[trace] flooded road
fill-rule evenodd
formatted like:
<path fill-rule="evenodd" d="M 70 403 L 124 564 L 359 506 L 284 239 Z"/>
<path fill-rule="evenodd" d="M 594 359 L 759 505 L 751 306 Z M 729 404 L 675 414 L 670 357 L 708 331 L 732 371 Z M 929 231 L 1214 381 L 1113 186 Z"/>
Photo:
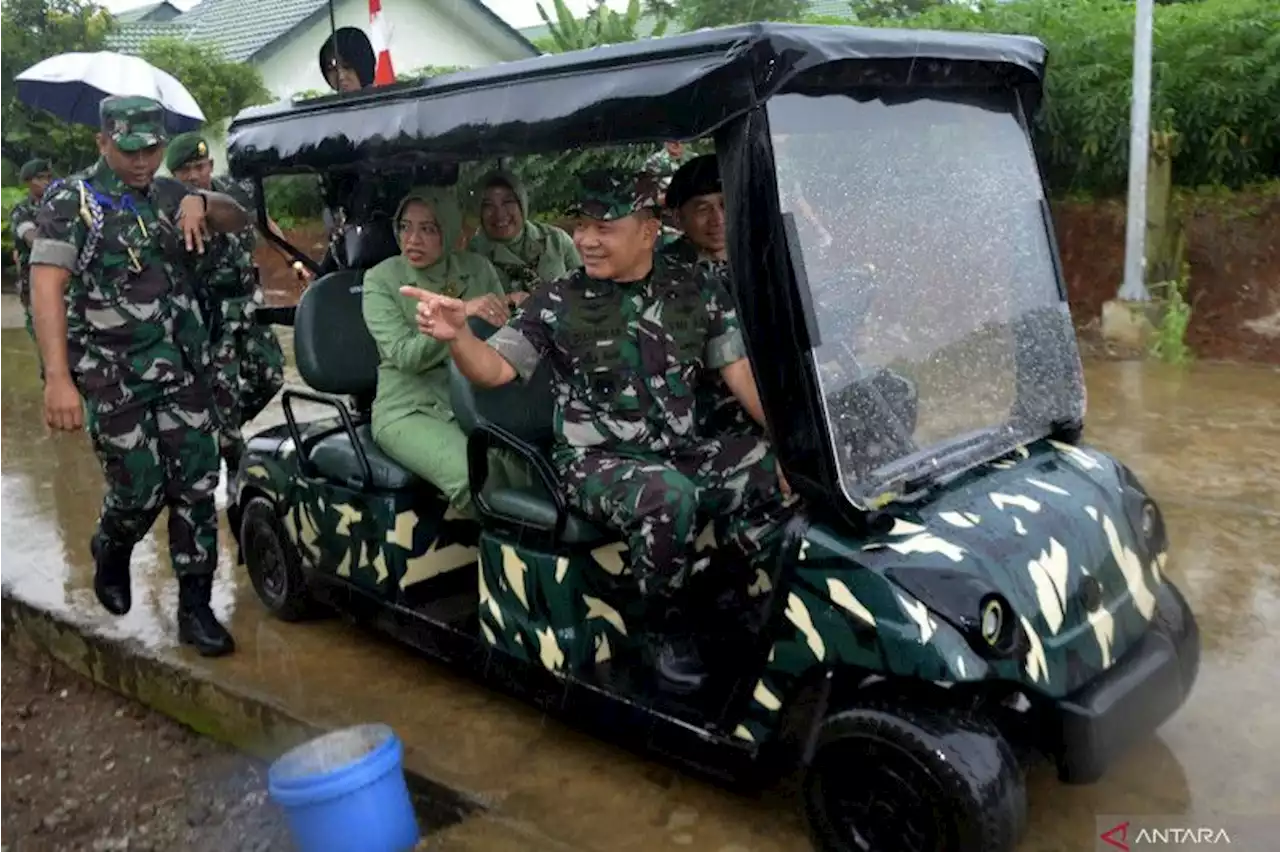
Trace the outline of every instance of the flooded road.
<path fill-rule="evenodd" d="M 1031 778 L 1028 852 L 1094 849 L 1095 814 L 1280 814 L 1280 570 L 1280 370 L 1205 364 L 1186 371 L 1138 363 L 1093 363 L 1088 366 L 1089 440 L 1127 461 L 1163 506 L 1172 540 L 1169 569 L 1196 611 L 1205 645 L 1199 679 L 1188 703 L 1154 738 L 1120 760 L 1102 782 L 1089 787 L 1062 787 L 1045 768 Z M 309 721 L 339 723 L 380 719 L 394 726 L 409 747 L 407 763 L 442 782 L 484 794 L 496 820 L 515 822 L 574 848 L 622 850 L 689 849 L 738 852 L 808 848 L 797 804 L 787 793 L 744 798 L 591 739 L 338 621 L 289 626 L 266 618 L 244 576 L 232 568 L 227 530 L 213 605 L 237 637 L 241 651 L 227 660 L 208 661 L 177 649 L 190 666 L 274 699 Z M 88 543 L 102 491 L 101 476 L 84 435 L 50 437 L 44 431 L 34 350 L 20 327 L 3 331 L 2 527 L 3 583 L 9 592 L 162 649 L 175 649 L 176 588 L 165 551 L 163 521 L 135 553 L 134 608 L 125 618 L 110 619 L 91 595 Z M 263 414 L 256 427 L 281 419 L 275 408 Z"/>

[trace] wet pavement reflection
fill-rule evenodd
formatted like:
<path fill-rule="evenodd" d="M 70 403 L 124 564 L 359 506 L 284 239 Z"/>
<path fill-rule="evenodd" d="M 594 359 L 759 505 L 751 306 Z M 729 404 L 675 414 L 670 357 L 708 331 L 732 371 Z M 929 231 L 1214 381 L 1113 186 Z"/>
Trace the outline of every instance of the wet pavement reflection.
<path fill-rule="evenodd" d="M 125 618 L 113 619 L 99 608 L 89 587 L 91 571 L 88 543 L 102 491 L 101 475 L 85 435 L 46 435 L 34 351 L 23 329 L 3 330 L 2 531 L 4 591 L 67 614 L 112 636 L 131 637 L 234 686 L 268 695 L 307 721 L 326 725 L 379 719 L 393 725 L 409 747 L 407 763 L 442 782 L 480 793 L 494 808 L 493 817 L 576 848 L 623 850 L 693 849 L 723 852 L 808 848 L 797 800 L 786 790 L 745 798 L 587 737 L 341 621 L 288 626 L 265 617 L 242 571 L 231 569 L 230 534 L 223 526 L 223 554 L 213 602 L 236 636 L 241 650 L 228 660 L 206 661 L 175 645 L 176 584 L 168 564 L 163 517 L 135 555 L 134 607 Z M 1280 695 L 1280 460 L 1280 370 L 1201 363 L 1185 371 L 1142 363 L 1095 363 L 1088 365 L 1089 440 L 1128 462 L 1161 503 L 1173 541 L 1169 569 L 1198 615 L 1205 647 L 1199 681 L 1189 703 L 1151 740 L 1120 759 L 1103 782 L 1087 787 L 1061 787 L 1046 767 L 1032 774 L 1027 852 L 1093 849 L 1096 814 L 1280 814 L 1280 718 L 1273 703 Z M 248 432 L 281 419 L 278 406 L 266 412 Z"/>

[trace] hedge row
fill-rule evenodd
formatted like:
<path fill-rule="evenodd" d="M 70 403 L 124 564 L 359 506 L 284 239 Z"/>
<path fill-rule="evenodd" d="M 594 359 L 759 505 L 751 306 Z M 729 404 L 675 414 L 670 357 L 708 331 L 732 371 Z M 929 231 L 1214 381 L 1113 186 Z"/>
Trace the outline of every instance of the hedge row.
<path fill-rule="evenodd" d="M 1205 0 L 1154 6 L 1152 129 L 1177 131 L 1180 143 L 1174 162 L 1174 182 L 1186 186 L 1214 184 L 1236 187 L 1280 177 L 1280 2 L 1276 0 Z M 1015 0 L 1005 3 L 984 2 L 977 10 L 957 5 L 937 6 L 905 23 L 909 27 L 1036 35 L 1050 51 L 1044 106 L 1038 119 L 1038 147 L 1051 188 L 1059 193 L 1082 189 L 1102 194 L 1122 190 L 1127 181 L 1135 3 L 1130 0 Z"/>

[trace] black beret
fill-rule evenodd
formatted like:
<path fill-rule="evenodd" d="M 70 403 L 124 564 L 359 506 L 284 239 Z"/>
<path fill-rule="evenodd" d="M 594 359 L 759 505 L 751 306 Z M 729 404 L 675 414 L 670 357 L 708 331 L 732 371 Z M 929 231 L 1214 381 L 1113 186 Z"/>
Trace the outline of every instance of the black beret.
<path fill-rule="evenodd" d="M 708 154 L 693 158 L 678 169 L 672 178 L 666 191 L 665 203 L 668 208 L 676 209 L 695 197 L 723 192 L 716 154 Z"/>

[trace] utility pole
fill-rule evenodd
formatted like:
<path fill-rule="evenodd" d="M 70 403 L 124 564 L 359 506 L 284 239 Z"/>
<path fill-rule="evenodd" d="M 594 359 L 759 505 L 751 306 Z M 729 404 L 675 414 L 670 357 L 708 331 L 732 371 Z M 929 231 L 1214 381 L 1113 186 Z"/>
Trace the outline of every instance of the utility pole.
<path fill-rule="evenodd" d="M 1128 195 L 1126 230 L 1126 248 L 1124 280 L 1118 294 L 1119 299 L 1126 301 L 1149 302 L 1151 298 L 1145 283 L 1145 261 L 1147 210 L 1146 202 L 1149 152 L 1153 11 L 1153 0 L 1137 0 L 1134 36 Z"/>

